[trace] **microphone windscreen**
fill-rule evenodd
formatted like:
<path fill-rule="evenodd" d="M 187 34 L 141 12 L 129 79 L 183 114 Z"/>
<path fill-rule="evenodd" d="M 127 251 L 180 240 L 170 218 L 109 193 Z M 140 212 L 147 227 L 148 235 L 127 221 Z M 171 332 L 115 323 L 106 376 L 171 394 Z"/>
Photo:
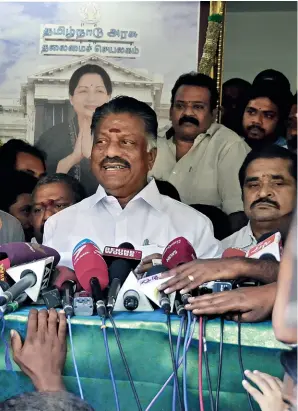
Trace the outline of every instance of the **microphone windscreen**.
<path fill-rule="evenodd" d="M 10 261 L 11 266 L 19 265 L 41 259 L 49 257 L 54 257 L 54 261 L 53 265 L 56 266 L 60 260 L 60 256 L 58 252 L 52 248 L 48 247 L 44 245 L 22 242 L 16 242 L 14 243 L 7 243 L 0 246 L 0 252 L 6 253 Z"/>
<path fill-rule="evenodd" d="M 194 249 L 187 239 L 183 237 L 178 237 L 170 242 L 163 252 L 162 259 L 162 264 L 169 269 L 174 268 L 182 264 L 195 260 L 197 257 Z"/>
<path fill-rule="evenodd" d="M 245 257 L 246 253 L 242 250 L 235 248 L 229 248 L 225 250 L 222 255 L 222 258 L 242 257 Z"/>
<path fill-rule="evenodd" d="M 158 274 L 164 272 L 169 271 L 169 270 L 166 266 L 162 265 L 157 265 L 153 266 L 146 272 L 145 277 L 150 277 L 150 276 Z"/>
<path fill-rule="evenodd" d="M 109 268 L 109 272 L 110 282 L 112 282 L 114 278 L 115 279 L 119 279 L 122 285 L 130 273 L 132 269 L 130 260 L 122 259 L 115 259 L 112 263 Z"/>
<path fill-rule="evenodd" d="M 259 258 L 259 260 L 273 261 L 277 261 L 276 257 L 272 254 L 270 253 L 266 253 L 262 254 Z"/>
<path fill-rule="evenodd" d="M 71 269 L 67 267 L 63 266 L 58 266 L 56 269 L 59 273 L 55 280 L 53 284 L 55 286 L 60 290 L 62 288 L 62 284 L 67 281 L 72 281 L 76 283 L 77 285 L 78 291 L 80 291 L 80 287 L 78 283 L 78 280 L 74 271 Z"/>
<path fill-rule="evenodd" d="M 131 250 L 135 249 L 133 245 L 132 244 L 128 242 L 123 242 L 125 243 L 121 243 L 118 248 L 131 249 Z"/>
<path fill-rule="evenodd" d="M 108 270 L 107 265 L 102 256 L 99 249 L 92 241 L 88 243 L 84 243 L 81 247 L 77 248 L 75 247 L 72 259 L 73 264 L 77 278 L 83 289 L 91 294 L 92 292 L 91 288 L 90 283 L 91 278 L 94 277 L 98 278 L 102 291 L 106 288 L 109 282 Z"/>

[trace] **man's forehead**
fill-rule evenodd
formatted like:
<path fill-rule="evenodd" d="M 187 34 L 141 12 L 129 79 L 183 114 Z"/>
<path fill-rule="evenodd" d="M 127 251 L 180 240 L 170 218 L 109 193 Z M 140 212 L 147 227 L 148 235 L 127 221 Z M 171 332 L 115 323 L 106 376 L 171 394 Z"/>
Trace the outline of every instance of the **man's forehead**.
<path fill-rule="evenodd" d="M 261 158 L 253 161 L 248 165 L 246 173 L 246 178 L 252 174 L 266 176 L 275 175 L 279 174 L 284 176 L 289 175 L 289 168 L 290 160 L 282 158 Z"/>
<path fill-rule="evenodd" d="M 99 121 L 96 128 L 96 132 L 104 133 L 127 132 L 134 134 L 138 131 L 139 132 L 145 132 L 145 124 L 143 119 L 137 115 L 132 114 L 128 113 L 111 113 L 106 116 Z"/>
<path fill-rule="evenodd" d="M 34 196 L 34 202 L 44 201 L 48 199 L 56 199 L 64 197 L 65 197 L 72 192 L 71 191 L 67 184 L 63 182 L 54 182 L 56 183 L 51 183 L 43 185 L 42 185 L 36 189 Z"/>
<path fill-rule="evenodd" d="M 258 110 L 265 111 L 275 111 L 275 113 L 278 109 L 277 107 L 269 98 L 265 97 L 260 97 L 262 98 L 257 98 L 249 101 L 248 105 L 246 106 L 251 107 L 252 107 Z"/>
<path fill-rule="evenodd" d="M 175 101 L 204 101 L 208 102 L 210 99 L 210 94 L 209 90 L 205 87 L 196 86 L 188 85 L 183 85 L 178 88 L 178 89 L 175 96 Z"/>

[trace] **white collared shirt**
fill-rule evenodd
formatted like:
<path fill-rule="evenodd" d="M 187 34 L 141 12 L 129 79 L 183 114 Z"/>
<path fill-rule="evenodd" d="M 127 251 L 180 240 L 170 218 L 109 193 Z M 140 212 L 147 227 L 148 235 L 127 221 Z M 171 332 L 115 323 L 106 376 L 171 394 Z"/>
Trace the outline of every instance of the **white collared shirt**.
<path fill-rule="evenodd" d="M 192 147 L 179 161 L 176 161 L 176 146 L 172 138 L 158 137 L 157 142 L 157 156 L 153 168 L 149 174 L 157 179 L 167 181 L 174 185 L 178 191 L 182 202 L 186 204 L 199 204 L 212 205 L 221 209 L 228 215 L 236 212 L 243 211 L 243 204 L 238 176 L 238 173 L 245 158 L 251 149 L 236 133 L 222 125 L 217 123 L 213 123 L 206 132 L 197 136 Z"/>
<path fill-rule="evenodd" d="M 221 241 L 222 246 L 223 250 L 225 250 L 229 247 L 242 249 L 243 251 L 247 251 L 253 246 L 257 244 L 257 241 L 252 232 L 250 223 L 249 222 L 246 226 Z"/>
<path fill-rule="evenodd" d="M 64 265 L 72 268 L 72 253 L 75 246 L 82 240 L 87 238 L 95 242 L 103 252 L 105 246 L 118 246 L 124 242 L 130 242 L 137 250 L 141 250 L 144 257 L 153 253 L 162 253 L 169 242 L 179 236 L 183 236 L 193 245 L 198 258 L 213 258 L 221 256 L 222 250 L 220 242 L 214 238 L 212 223 L 205 215 L 188 206 L 159 193 L 154 178 L 146 187 L 139 193 L 122 209 L 118 201 L 115 197 L 107 195 L 103 187 L 99 186 L 96 193 L 79 203 L 59 212 L 48 219 L 45 225 L 43 244 L 56 249 L 61 255 L 60 265 Z"/>

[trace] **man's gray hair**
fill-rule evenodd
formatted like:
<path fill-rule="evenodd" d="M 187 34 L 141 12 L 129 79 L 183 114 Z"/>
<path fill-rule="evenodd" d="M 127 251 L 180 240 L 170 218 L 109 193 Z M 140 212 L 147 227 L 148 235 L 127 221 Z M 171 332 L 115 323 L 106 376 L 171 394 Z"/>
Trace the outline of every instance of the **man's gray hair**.
<path fill-rule="evenodd" d="M 95 129 L 100 120 L 104 118 L 110 114 L 127 113 L 136 116 L 140 118 L 144 121 L 145 127 L 146 136 L 148 140 L 148 151 L 150 151 L 157 146 L 157 136 L 158 126 L 157 117 L 155 111 L 147 104 L 134 98 L 126 96 L 119 96 L 114 98 L 100 107 L 95 110 L 92 120 L 91 129 L 92 134 L 94 134 Z"/>
<path fill-rule="evenodd" d="M 71 176 L 67 174 L 60 173 L 56 173 L 51 175 L 47 175 L 41 178 L 37 183 L 34 190 L 33 189 L 32 197 L 34 201 L 35 194 L 39 187 L 53 183 L 63 183 L 67 185 L 71 191 L 74 197 L 74 203 L 77 203 L 83 200 L 87 196 L 84 188 L 80 182 L 78 180 Z"/>
<path fill-rule="evenodd" d="M 94 409 L 85 402 L 76 396 L 72 394 L 65 391 L 59 392 L 35 392 L 22 394 L 18 396 L 13 397 L 0 404 L 0 411 L 72 411 L 94 411 Z"/>

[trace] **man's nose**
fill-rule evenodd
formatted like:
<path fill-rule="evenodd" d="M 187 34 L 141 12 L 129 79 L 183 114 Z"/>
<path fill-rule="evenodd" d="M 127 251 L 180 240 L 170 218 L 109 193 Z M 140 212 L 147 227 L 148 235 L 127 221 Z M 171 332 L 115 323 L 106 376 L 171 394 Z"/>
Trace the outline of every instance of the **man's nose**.
<path fill-rule="evenodd" d="M 192 105 L 189 104 L 185 106 L 184 109 L 183 115 L 194 116 L 194 111 Z"/>
<path fill-rule="evenodd" d="M 274 193 L 272 185 L 269 182 L 267 183 L 268 182 L 264 183 L 260 186 L 259 195 L 260 198 L 273 197 L 274 195 Z"/>
<path fill-rule="evenodd" d="M 263 115 L 260 113 L 256 113 L 254 117 L 253 118 L 252 124 L 253 122 L 253 124 L 262 125 L 263 123 Z"/>
<path fill-rule="evenodd" d="M 111 142 L 106 146 L 106 150 L 105 154 L 106 156 L 111 158 L 119 156 L 119 155 L 121 151 L 120 147 L 118 142 Z"/>

